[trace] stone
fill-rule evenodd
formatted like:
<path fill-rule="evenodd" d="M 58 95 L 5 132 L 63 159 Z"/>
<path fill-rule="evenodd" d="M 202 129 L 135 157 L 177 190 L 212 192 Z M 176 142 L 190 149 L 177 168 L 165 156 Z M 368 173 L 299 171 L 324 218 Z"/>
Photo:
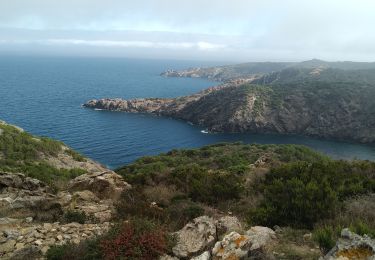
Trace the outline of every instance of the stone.
<path fill-rule="evenodd" d="M 31 217 L 26 217 L 25 220 L 26 223 L 31 223 L 33 220 L 33 218 Z"/>
<path fill-rule="evenodd" d="M 52 229 L 53 228 L 52 224 L 48 223 L 44 223 L 43 226 L 44 229 L 48 231 Z"/>
<path fill-rule="evenodd" d="M 63 236 L 61 235 L 57 235 L 56 239 L 59 241 L 62 241 L 63 240 Z"/>
<path fill-rule="evenodd" d="M 243 231 L 242 226 L 240 222 L 237 217 L 233 216 L 225 216 L 218 219 L 216 224 L 217 228 L 218 235 L 225 234 L 225 233 L 235 231 L 240 233 Z"/>
<path fill-rule="evenodd" d="M 208 251 L 203 252 L 201 255 L 191 258 L 190 260 L 210 260 L 211 256 L 210 252 Z"/>
<path fill-rule="evenodd" d="M 242 235 L 236 232 L 232 232 L 225 236 L 222 241 L 217 242 L 212 250 L 212 254 L 214 259 L 240 259 L 245 257 L 249 255 L 249 253 L 251 246 L 251 241 L 248 235 Z"/>
<path fill-rule="evenodd" d="M 50 247 L 49 246 L 45 246 L 43 247 L 42 247 L 41 251 L 43 255 L 46 254 Z"/>
<path fill-rule="evenodd" d="M 246 234 L 250 239 L 252 244 L 251 249 L 252 250 L 256 250 L 264 248 L 270 241 L 276 238 L 276 233 L 271 229 L 267 227 L 257 226 L 253 226 L 255 227 L 251 227 L 247 232 L 246 230 Z"/>
<path fill-rule="evenodd" d="M 10 240 L 6 240 L 8 241 L 2 244 L 0 244 L 0 252 L 9 252 L 13 251 L 16 244 L 16 241 L 12 239 Z"/>
<path fill-rule="evenodd" d="M 70 181 L 69 185 L 69 189 L 71 192 L 78 191 L 88 190 L 95 194 L 99 199 L 108 199 L 117 200 L 121 196 L 122 192 L 130 188 L 131 186 L 123 180 L 122 176 L 119 175 L 112 171 L 104 171 L 97 173 L 89 173 L 81 175 Z"/>
<path fill-rule="evenodd" d="M 34 243 L 35 245 L 40 246 L 43 244 L 41 240 L 36 240 Z"/>
<path fill-rule="evenodd" d="M 100 200 L 93 192 L 88 190 L 83 190 L 85 191 L 80 191 L 74 192 L 72 196 L 73 196 L 73 200 L 78 203 L 82 201 L 91 202 L 99 202 Z"/>
<path fill-rule="evenodd" d="M 216 230 L 215 221 L 211 217 L 205 216 L 200 217 L 196 218 L 191 222 L 187 224 L 184 228 L 179 231 L 174 233 L 176 237 L 177 241 L 176 245 L 172 250 L 175 256 L 182 258 L 190 257 L 202 252 L 207 248 L 211 247 L 215 243 L 216 235 Z"/>
<path fill-rule="evenodd" d="M 346 228 L 342 230 L 341 235 L 334 248 L 333 248 L 324 256 L 323 260 L 354 259 L 375 259 L 375 239 L 372 239 L 366 235 L 361 236 L 350 231 L 350 230 Z"/>
<path fill-rule="evenodd" d="M 25 246 L 25 244 L 23 243 L 17 243 L 15 246 L 17 250 L 23 249 Z"/>

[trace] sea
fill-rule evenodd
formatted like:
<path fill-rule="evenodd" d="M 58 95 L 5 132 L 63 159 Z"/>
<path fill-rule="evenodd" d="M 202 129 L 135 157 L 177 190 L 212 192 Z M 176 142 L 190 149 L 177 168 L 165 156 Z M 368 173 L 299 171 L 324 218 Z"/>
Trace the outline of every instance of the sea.
<path fill-rule="evenodd" d="M 298 144 L 305 145 L 337 159 L 362 159 L 375 161 L 375 146 L 324 140 L 315 138 L 291 135 L 247 134 L 208 134 L 203 127 L 191 125 L 186 122 L 163 117 L 141 114 L 133 114 L 118 112 L 100 111 L 82 108 L 82 104 L 88 100 L 109 97 L 115 97 L 127 99 L 147 97 L 174 97 L 188 95 L 219 83 L 197 78 L 165 78 L 159 74 L 168 69 L 182 69 L 192 67 L 203 67 L 223 64 L 199 61 L 152 60 L 117 58 L 49 57 L 21 57 L 5 56 L 0 58 L 0 119 L 19 126 L 34 135 L 45 136 L 60 140 L 81 153 L 113 169 L 130 163 L 143 156 L 155 155 L 174 149 L 193 148 L 220 142 L 232 142 L 241 141 L 245 143 L 272 144 Z"/>

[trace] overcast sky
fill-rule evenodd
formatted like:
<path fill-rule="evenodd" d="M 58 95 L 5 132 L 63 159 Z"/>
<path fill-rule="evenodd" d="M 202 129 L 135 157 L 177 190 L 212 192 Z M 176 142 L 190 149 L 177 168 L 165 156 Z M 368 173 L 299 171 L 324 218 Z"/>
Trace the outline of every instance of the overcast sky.
<path fill-rule="evenodd" d="M 375 61 L 375 0 L 369 0 L 190 0 L 186 1 L 176 0 L 0 0 L 0 54 L 64 55 L 111 56 L 127 57 L 235 61 L 292 61 L 309 59 Z"/>

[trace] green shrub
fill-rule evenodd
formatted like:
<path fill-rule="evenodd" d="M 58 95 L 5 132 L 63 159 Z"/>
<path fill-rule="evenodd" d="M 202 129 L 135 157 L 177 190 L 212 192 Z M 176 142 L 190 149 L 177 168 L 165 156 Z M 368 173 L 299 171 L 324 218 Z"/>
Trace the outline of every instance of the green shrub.
<path fill-rule="evenodd" d="M 64 215 L 64 219 L 67 223 L 76 222 L 82 224 L 84 224 L 87 219 L 87 217 L 85 213 L 80 211 L 68 210 Z"/>
<path fill-rule="evenodd" d="M 332 217 L 341 206 L 343 200 L 352 196 L 373 192 L 375 189 L 374 178 L 374 172 L 370 173 L 375 165 L 359 165 L 365 168 L 360 170 L 357 163 L 353 163 L 342 161 L 324 161 L 314 163 L 302 162 L 286 164 L 280 167 L 272 169 L 266 177 L 260 190 L 264 194 L 264 199 L 259 208 L 249 213 L 249 221 L 266 225 L 290 225 L 294 227 L 304 227 L 311 228 L 319 220 Z"/>
<path fill-rule="evenodd" d="M 335 232 L 332 228 L 328 226 L 329 227 L 322 227 L 315 230 L 314 231 L 313 236 L 313 240 L 317 242 L 319 246 L 323 253 L 327 253 L 329 250 L 335 246 L 336 240 Z"/>
<path fill-rule="evenodd" d="M 47 252 L 45 257 L 49 260 L 94 260 L 103 259 L 103 255 L 100 248 L 99 243 L 99 237 L 94 239 L 90 239 L 82 241 L 77 245 L 77 244 L 68 243 L 63 245 L 53 245 Z"/>

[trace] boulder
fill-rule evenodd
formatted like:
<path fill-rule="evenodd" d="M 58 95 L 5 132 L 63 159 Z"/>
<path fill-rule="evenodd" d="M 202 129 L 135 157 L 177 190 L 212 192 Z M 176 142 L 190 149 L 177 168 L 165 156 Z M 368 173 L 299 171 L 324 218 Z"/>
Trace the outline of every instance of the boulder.
<path fill-rule="evenodd" d="M 250 250 L 255 250 L 262 249 L 267 245 L 274 239 L 276 238 L 276 233 L 271 229 L 267 227 L 257 226 L 253 226 L 255 227 L 251 227 L 247 232 L 246 230 L 246 234 L 250 239 L 252 244 Z"/>
<path fill-rule="evenodd" d="M 331 249 L 328 253 L 323 259 L 326 260 L 334 260 L 338 259 L 342 260 L 357 259 L 375 259 L 375 239 L 371 239 L 368 235 L 361 236 L 350 231 L 350 230 L 346 228 L 342 230 L 341 235 L 334 248 Z"/>
<path fill-rule="evenodd" d="M 117 200 L 120 196 L 123 191 L 130 188 L 129 184 L 125 182 L 121 176 L 112 171 L 105 171 L 97 173 L 89 173 L 81 175 L 70 181 L 69 187 L 69 191 L 73 192 L 78 191 L 88 190 L 92 192 L 100 199 L 108 199 Z"/>
<path fill-rule="evenodd" d="M 211 256 L 210 252 L 208 251 L 203 252 L 201 255 L 200 255 L 196 257 L 191 258 L 190 260 L 210 260 Z"/>
<path fill-rule="evenodd" d="M 249 255 L 249 253 L 251 246 L 251 242 L 250 237 L 246 235 L 242 235 L 236 232 L 232 232 L 225 236 L 222 241 L 217 242 L 212 250 L 213 259 L 241 259 Z"/>
<path fill-rule="evenodd" d="M 200 217 L 196 218 L 191 222 L 187 224 L 184 228 L 179 231 L 175 233 L 177 240 L 176 246 L 172 249 L 175 256 L 181 258 L 185 258 L 195 256 L 204 251 L 215 243 L 216 237 L 216 230 L 215 221 L 211 217 L 205 216 Z"/>
<path fill-rule="evenodd" d="M 216 223 L 217 228 L 217 232 L 219 236 L 223 234 L 234 231 L 241 233 L 243 231 L 241 223 L 236 216 L 224 216 L 220 218 L 219 218 Z"/>

